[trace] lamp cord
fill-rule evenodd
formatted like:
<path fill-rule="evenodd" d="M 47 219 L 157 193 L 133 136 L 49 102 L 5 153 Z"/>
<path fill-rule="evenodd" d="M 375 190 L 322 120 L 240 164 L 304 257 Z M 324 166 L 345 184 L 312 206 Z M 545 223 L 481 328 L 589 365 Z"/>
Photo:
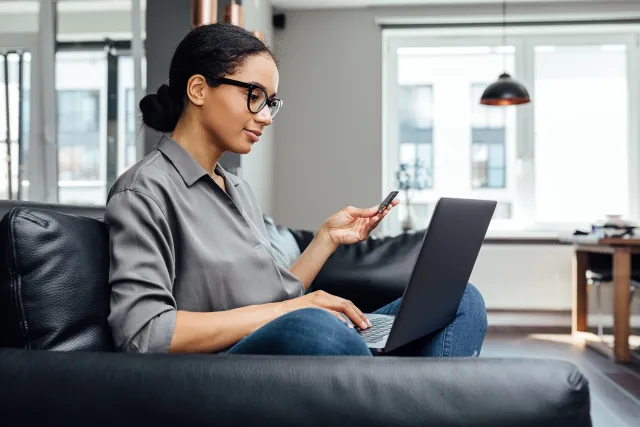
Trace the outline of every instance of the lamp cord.
<path fill-rule="evenodd" d="M 506 25 L 506 16 L 507 0 L 503 0 L 503 6 L 502 10 L 503 20 L 503 55 L 502 53 L 503 59 L 503 70 L 505 74 L 506 72 L 506 50 L 507 46 Z"/>

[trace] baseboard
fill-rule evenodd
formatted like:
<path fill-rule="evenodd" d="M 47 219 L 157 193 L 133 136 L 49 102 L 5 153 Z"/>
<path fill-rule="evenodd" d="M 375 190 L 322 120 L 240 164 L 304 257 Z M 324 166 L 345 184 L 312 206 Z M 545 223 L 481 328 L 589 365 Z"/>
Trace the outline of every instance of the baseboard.
<path fill-rule="evenodd" d="M 551 310 L 547 311 L 543 310 L 496 310 L 488 309 L 487 314 L 489 327 L 534 327 L 571 328 L 571 310 Z M 610 314 L 601 316 L 601 323 L 605 329 L 613 327 L 613 316 Z M 598 323 L 598 314 L 588 314 L 588 327 L 597 327 Z M 630 324 L 632 328 L 640 328 L 640 315 L 635 314 L 630 317 Z"/>

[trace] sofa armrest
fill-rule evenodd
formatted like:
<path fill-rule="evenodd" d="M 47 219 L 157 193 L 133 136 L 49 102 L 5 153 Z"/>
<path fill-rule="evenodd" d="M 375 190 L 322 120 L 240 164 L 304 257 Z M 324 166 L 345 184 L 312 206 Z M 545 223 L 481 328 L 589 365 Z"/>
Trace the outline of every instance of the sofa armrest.
<path fill-rule="evenodd" d="M 364 312 L 372 312 L 403 295 L 426 230 L 421 230 L 389 237 L 376 238 L 372 237 L 356 244 L 340 246 L 329 258 L 307 291 L 322 290 L 349 299 Z M 305 249 L 313 238 L 313 233 L 301 230 L 291 230 L 301 250 Z"/>
<path fill-rule="evenodd" d="M 182 426 L 194 425 L 243 426 L 263 425 L 294 426 L 418 426 L 538 426 L 553 427 L 590 426 L 588 383 L 573 364 L 557 360 L 493 359 L 433 359 L 385 357 L 325 357 L 222 355 L 151 355 L 79 352 L 55 352 L 0 349 L 0 410 L 4 425 L 127 425 Z"/>

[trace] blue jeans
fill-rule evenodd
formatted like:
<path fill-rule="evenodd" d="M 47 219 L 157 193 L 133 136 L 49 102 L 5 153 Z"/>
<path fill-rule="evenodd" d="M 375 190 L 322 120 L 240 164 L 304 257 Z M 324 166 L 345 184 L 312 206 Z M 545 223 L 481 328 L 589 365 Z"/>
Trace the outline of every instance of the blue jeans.
<path fill-rule="evenodd" d="M 243 339 L 229 349 L 226 354 L 331 355 L 372 355 L 366 344 L 356 330 L 351 328 L 331 314 L 324 310 L 315 308 L 306 308 L 291 312 L 270 322 Z M 479 356 L 487 327 L 486 311 L 484 301 L 478 290 L 473 285 L 468 284 L 458 309 L 455 319 L 445 327 L 394 351 L 390 355 L 407 356 L 448 357 L 462 357 Z M 379 309 L 374 313 L 393 315 L 397 313 L 401 300 L 399 299 Z"/>

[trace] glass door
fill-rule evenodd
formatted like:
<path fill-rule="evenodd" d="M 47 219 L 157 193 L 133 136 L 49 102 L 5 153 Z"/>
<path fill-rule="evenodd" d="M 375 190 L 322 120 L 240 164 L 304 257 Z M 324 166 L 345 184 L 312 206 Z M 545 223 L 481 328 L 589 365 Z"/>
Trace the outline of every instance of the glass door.
<path fill-rule="evenodd" d="M 31 132 L 30 108 L 33 94 L 31 90 L 31 52 L 34 48 L 35 36 L 30 34 L 25 36 L 15 35 L 4 37 L 0 43 L 0 199 L 11 200 L 30 200 L 29 189 L 28 162 Z"/>

